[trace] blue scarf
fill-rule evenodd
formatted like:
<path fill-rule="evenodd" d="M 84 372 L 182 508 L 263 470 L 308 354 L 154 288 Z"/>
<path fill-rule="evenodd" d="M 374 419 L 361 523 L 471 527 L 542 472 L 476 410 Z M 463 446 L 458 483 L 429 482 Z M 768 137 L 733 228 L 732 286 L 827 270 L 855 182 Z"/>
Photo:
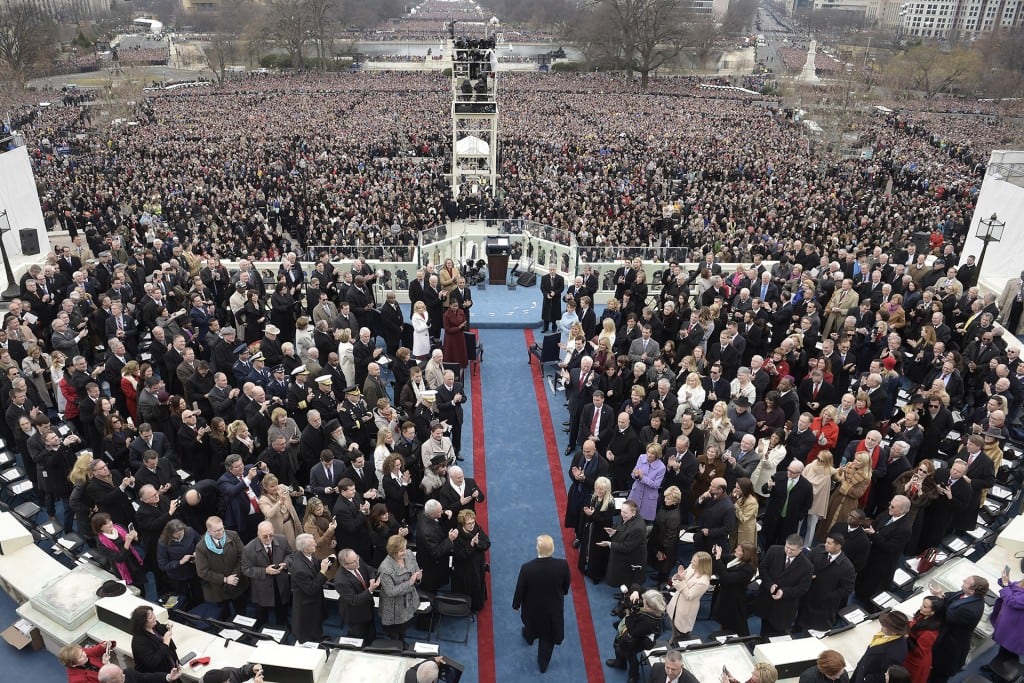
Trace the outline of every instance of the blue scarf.
<path fill-rule="evenodd" d="M 218 548 L 215 541 L 212 538 L 208 532 L 204 534 L 204 541 L 207 548 L 209 550 L 215 554 L 219 555 L 223 554 L 224 550 L 223 548 Z"/>

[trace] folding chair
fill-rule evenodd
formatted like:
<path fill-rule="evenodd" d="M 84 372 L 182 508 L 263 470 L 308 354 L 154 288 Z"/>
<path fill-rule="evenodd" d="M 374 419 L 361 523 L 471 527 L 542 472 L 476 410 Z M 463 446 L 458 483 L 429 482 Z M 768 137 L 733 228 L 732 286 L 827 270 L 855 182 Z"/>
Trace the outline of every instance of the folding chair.
<path fill-rule="evenodd" d="M 459 593 L 448 593 L 446 594 L 436 594 L 434 603 L 435 625 L 437 625 L 438 640 L 444 640 L 448 642 L 460 642 L 464 644 L 468 643 L 468 634 L 472 617 L 470 596 Z M 463 640 L 446 638 L 442 637 L 440 627 L 441 619 L 446 616 L 465 619 L 465 628 Z"/>

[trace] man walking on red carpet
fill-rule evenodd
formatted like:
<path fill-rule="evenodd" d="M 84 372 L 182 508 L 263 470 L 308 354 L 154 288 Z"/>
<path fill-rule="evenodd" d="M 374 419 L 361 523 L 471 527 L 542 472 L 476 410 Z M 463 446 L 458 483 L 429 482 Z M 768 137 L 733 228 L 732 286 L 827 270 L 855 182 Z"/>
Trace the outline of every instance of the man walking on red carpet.
<path fill-rule="evenodd" d="M 515 590 L 512 607 L 516 612 L 520 612 L 523 625 L 522 636 L 530 646 L 538 639 L 538 665 L 541 673 L 546 672 L 555 645 L 562 643 L 564 636 L 564 596 L 568 594 L 571 580 L 569 566 L 565 559 L 553 558 L 554 542 L 550 535 L 542 535 L 537 538 L 537 558 L 522 565 Z"/>

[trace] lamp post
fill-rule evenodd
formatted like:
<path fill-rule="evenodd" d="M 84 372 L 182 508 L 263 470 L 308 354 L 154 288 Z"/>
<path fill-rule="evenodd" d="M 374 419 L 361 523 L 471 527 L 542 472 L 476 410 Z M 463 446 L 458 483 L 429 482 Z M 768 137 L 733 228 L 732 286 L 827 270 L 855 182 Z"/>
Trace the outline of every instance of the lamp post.
<path fill-rule="evenodd" d="M 975 235 L 978 239 L 982 240 L 983 244 L 978 262 L 978 267 L 977 271 L 980 278 L 983 271 L 983 265 L 987 248 L 990 242 L 1000 242 L 1005 226 L 1005 221 L 999 220 L 995 212 L 988 218 L 983 218 L 979 220 Z"/>
<path fill-rule="evenodd" d="M 5 234 L 11 231 L 9 216 L 7 210 L 0 210 L 0 256 L 3 260 L 8 284 L 7 288 L 0 294 L 0 299 L 7 301 L 17 298 L 20 294 L 20 290 L 15 280 L 7 250 L 6 245 L 3 238 Z"/>

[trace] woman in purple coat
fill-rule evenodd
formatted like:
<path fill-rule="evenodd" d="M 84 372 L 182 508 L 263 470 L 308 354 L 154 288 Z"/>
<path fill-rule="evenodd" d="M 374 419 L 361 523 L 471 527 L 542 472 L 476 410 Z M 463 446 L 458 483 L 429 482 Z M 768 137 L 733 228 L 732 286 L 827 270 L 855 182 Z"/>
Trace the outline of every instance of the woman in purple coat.
<path fill-rule="evenodd" d="M 628 498 L 638 503 L 640 516 L 647 522 L 653 522 L 656 515 L 659 499 L 659 491 L 667 468 L 661 459 L 662 451 L 661 447 L 657 442 L 648 445 L 645 453 L 640 456 L 631 474 L 634 481 Z"/>
<path fill-rule="evenodd" d="M 1001 647 L 993 662 L 1000 662 L 1008 660 L 1016 661 L 1024 651 L 1024 580 L 1012 584 L 1008 573 L 1004 573 L 999 580 L 1000 589 L 998 610 L 993 612 L 992 616 L 993 632 L 993 640 Z"/>

